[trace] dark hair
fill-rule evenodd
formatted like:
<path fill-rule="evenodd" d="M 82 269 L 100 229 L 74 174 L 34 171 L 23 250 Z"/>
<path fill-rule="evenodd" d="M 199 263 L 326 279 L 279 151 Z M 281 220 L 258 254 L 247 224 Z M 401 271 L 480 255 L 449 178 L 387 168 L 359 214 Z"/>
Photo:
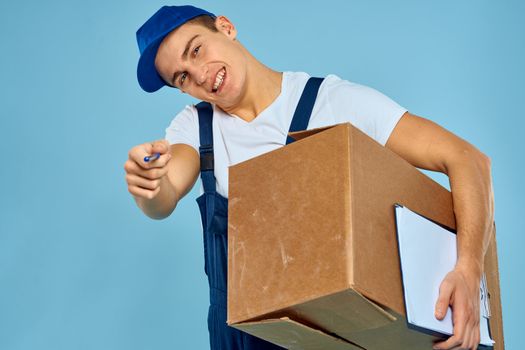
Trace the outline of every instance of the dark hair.
<path fill-rule="evenodd" d="M 187 23 L 197 24 L 205 27 L 211 31 L 214 32 L 218 32 L 218 30 L 215 25 L 215 21 L 216 17 L 215 16 L 205 15 L 200 15 L 188 21 Z"/>

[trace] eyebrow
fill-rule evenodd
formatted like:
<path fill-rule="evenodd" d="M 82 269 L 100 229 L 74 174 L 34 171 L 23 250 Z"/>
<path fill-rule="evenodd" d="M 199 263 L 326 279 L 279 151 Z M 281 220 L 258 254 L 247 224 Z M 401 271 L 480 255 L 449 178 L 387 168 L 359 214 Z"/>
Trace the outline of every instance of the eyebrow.
<path fill-rule="evenodd" d="M 191 38 L 187 43 L 185 49 L 182 54 L 181 56 L 181 60 L 186 60 L 187 58 L 188 53 L 193 41 L 198 37 L 201 35 L 199 34 L 197 34 Z M 175 88 L 176 86 L 176 80 L 181 73 L 182 72 L 177 71 L 173 74 L 171 83 Z"/>

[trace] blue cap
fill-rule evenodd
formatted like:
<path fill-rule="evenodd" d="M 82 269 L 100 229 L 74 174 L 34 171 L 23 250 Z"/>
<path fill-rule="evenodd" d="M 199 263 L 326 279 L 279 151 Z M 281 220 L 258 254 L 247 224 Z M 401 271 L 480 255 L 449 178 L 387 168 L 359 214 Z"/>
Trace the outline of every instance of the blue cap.
<path fill-rule="evenodd" d="M 163 39 L 171 32 L 193 18 L 202 15 L 209 15 L 215 18 L 215 15 L 202 9 L 187 5 L 185 6 L 163 6 L 152 16 L 137 30 L 136 35 L 137 41 L 141 55 L 139 59 L 137 70 L 137 79 L 142 89 L 147 92 L 153 92 L 158 90 L 166 84 L 157 71 L 155 65 L 155 58 L 159 47 Z"/>

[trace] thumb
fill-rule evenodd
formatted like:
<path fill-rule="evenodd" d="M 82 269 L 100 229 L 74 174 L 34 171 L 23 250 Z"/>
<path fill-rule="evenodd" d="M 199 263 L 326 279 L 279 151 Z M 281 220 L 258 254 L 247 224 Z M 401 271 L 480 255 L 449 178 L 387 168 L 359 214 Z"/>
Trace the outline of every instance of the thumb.
<path fill-rule="evenodd" d="M 159 140 L 157 140 L 152 142 L 152 153 L 158 153 L 163 154 L 168 153 L 169 149 L 169 143 L 167 140 L 163 139 Z"/>
<path fill-rule="evenodd" d="M 450 304 L 450 300 L 452 296 L 452 286 L 446 280 L 441 283 L 439 291 L 439 296 L 435 306 L 435 316 L 438 320 L 442 320 L 445 316 L 447 312 L 448 308 Z"/>

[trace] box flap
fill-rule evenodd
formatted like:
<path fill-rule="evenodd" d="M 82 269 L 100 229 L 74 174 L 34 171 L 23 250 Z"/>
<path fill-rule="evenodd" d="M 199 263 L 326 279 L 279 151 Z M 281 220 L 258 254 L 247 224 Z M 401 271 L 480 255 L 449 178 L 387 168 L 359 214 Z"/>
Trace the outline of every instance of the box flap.
<path fill-rule="evenodd" d="M 321 127 L 308 130 L 297 131 L 293 132 L 289 132 L 288 135 L 297 141 L 326 130 L 334 127 L 338 125 L 339 124 L 337 124 L 325 127 Z"/>
<path fill-rule="evenodd" d="M 387 326 L 392 322 L 396 321 L 396 317 L 372 301 L 366 298 L 356 291 L 351 289 L 347 289 L 340 292 L 316 299 L 291 307 L 295 314 L 290 316 L 300 319 L 306 323 L 316 325 L 319 329 L 328 330 L 345 339 L 351 339 L 355 333 L 365 330 L 376 329 Z"/>
<path fill-rule="evenodd" d="M 291 350 L 316 350 L 320 349 L 327 350 L 363 350 L 365 349 L 352 343 L 325 333 L 319 330 L 308 327 L 287 317 L 278 319 L 272 319 L 256 322 L 250 322 L 232 325 L 232 326 L 250 334 L 264 339 L 275 344 Z"/>

